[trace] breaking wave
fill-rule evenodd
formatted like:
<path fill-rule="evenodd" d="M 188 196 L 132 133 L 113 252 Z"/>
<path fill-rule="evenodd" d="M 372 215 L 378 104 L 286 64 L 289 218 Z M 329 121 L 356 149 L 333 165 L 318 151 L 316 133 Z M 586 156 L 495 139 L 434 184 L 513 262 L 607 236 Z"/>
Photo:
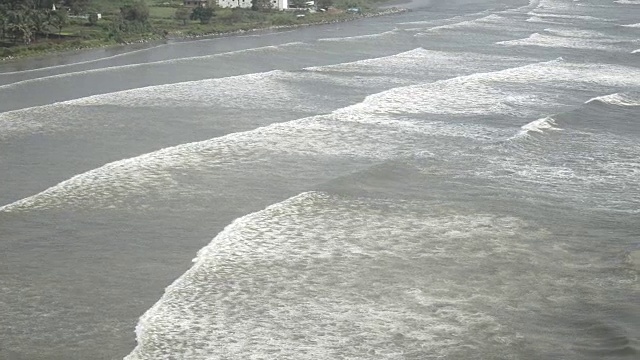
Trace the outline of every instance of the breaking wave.
<path fill-rule="evenodd" d="M 526 124 L 521 127 L 521 134 L 529 134 L 534 132 L 537 133 L 542 133 L 547 130 L 563 130 L 556 127 L 556 121 L 551 117 L 544 117 L 546 118 L 539 119 Z"/>
<path fill-rule="evenodd" d="M 282 359 L 303 359 L 369 358 L 410 352 L 419 358 L 442 357 L 451 352 L 468 337 L 482 333 L 484 338 L 512 345 L 519 341 L 513 332 L 501 327 L 496 318 L 476 303 L 456 293 L 436 290 L 452 287 L 450 271 L 436 264 L 453 262 L 462 266 L 457 271 L 470 271 L 496 257 L 511 262 L 535 256 L 526 244 L 513 244 L 517 234 L 527 228 L 528 237 L 542 237 L 545 231 L 533 229 L 519 218 L 486 214 L 466 214 L 431 212 L 427 203 L 344 198 L 319 192 L 306 192 L 234 221 L 198 252 L 192 267 L 165 290 L 161 299 L 142 316 L 136 328 L 137 346 L 125 359 L 155 359 L 165 357 L 200 359 L 223 358 L 252 359 L 265 354 Z M 464 292 L 490 294 L 492 289 L 469 289 Z M 517 281 L 508 285 L 520 294 Z M 396 272 L 397 265 L 411 272 Z"/>
<path fill-rule="evenodd" d="M 586 103 L 598 102 L 607 104 L 611 105 L 622 106 L 640 106 L 640 98 L 635 98 L 625 94 L 620 93 L 612 94 L 593 98 L 587 101 Z"/>
<path fill-rule="evenodd" d="M 584 35 L 596 36 L 591 32 L 584 33 L 570 32 L 565 31 L 561 32 L 555 29 L 554 33 L 561 36 L 548 35 L 548 34 L 533 33 L 529 37 L 521 39 L 511 40 L 497 42 L 498 45 L 511 46 L 531 46 L 555 48 L 566 48 L 590 50 L 621 51 L 625 50 L 614 45 L 615 41 L 607 39 L 588 38 Z M 579 33 L 580 36 L 576 37 Z"/>
<path fill-rule="evenodd" d="M 622 4 L 627 5 L 640 5 L 640 0 L 615 0 L 614 3 Z"/>

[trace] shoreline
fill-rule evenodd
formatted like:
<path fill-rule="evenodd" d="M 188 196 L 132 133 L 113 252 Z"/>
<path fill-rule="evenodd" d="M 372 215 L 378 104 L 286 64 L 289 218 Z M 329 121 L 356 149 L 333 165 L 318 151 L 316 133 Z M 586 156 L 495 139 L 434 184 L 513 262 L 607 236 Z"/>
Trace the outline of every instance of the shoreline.
<path fill-rule="evenodd" d="M 409 12 L 409 9 L 393 7 L 392 8 L 380 9 L 380 11 L 345 18 L 328 20 L 316 22 L 304 23 L 288 25 L 273 25 L 265 27 L 259 27 L 246 30 L 238 30 L 226 32 L 215 32 L 173 37 L 166 37 L 165 40 L 186 40 L 207 37 L 221 37 L 232 36 L 240 34 L 255 33 L 263 31 L 300 28 L 314 26 L 355 21 L 367 18 L 385 16 Z M 124 45 L 144 42 L 142 41 L 126 43 Z"/>
<path fill-rule="evenodd" d="M 12 55 L 0 57 L 0 64 L 4 64 L 19 60 L 43 58 L 49 55 L 59 55 L 72 54 L 85 51 L 122 46 L 167 41 L 188 41 L 192 39 L 226 37 L 244 34 L 257 33 L 275 30 L 291 29 L 348 22 L 369 18 L 399 14 L 411 11 L 410 9 L 398 7 L 394 5 L 388 5 L 391 7 L 381 7 L 371 12 L 339 18 L 329 19 L 314 22 L 285 25 L 274 25 L 223 32 L 205 32 L 198 34 L 184 34 L 180 32 L 169 32 L 163 36 L 157 35 L 150 35 L 135 41 L 127 41 L 120 43 L 93 43 L 88 42 L 75 48 L 55 49 L 57 48 L 48 49 L 40 52 L 26 53 L 16 56 Z M 411 1 L 401 1 L 407 3 Z"/>

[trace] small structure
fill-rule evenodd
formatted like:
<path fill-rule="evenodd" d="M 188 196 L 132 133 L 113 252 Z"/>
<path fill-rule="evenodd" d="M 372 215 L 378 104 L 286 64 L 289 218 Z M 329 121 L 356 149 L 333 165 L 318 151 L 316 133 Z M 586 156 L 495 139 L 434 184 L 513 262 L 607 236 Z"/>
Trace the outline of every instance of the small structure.
<path fill-rule="evenodd" d="M 252 0 L 216 0 L 218 6 L 224 8 L 252 8 Z M 283 10 L 288 8 L 288 0 L 269 0 L 273 9 Z"/>
<path fill-rule="evenodd" d="M 198 7 L 196 6 L 206 7 L 208 4 L 208 0 L 183 0 L 183 2 L 184 6 L 189 7 Z"/>

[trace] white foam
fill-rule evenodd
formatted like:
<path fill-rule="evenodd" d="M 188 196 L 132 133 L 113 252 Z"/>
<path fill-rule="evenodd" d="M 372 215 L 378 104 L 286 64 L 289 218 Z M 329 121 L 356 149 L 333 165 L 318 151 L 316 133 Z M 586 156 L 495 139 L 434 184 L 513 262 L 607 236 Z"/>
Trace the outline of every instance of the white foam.
<path fill-rule="evenodd" d="M 530 116 L 542 109 L 557 105 L 552 97 L 546 97 L 544 93 L 530 93 L 506 90 L 508 84 L 536 83 L 541 84 L 548 83 L 556 87 L 564 85 L 572 89 L 581 85 L 598 84 L 610 86 L 617 84 L 627 84 L 634 87 L 640 84 L 640 70 L 633 68 L 594 64 L 577 64 L 567 63 L 561 60 L 548 61 L 494 72 L 482 73 L 424 84 L 396 88 L 369 96 L 361 103 L 347 109 L 366 113 L 379 114 L 426 114 L 484 115 L 499 114 L 518 116 Z"/>
<path fill-rule="evenodd" d="M 418 21 L 402 22 L 396 24 L 399 25 L 407 25 L 412 26 L 423 25 L 427 26 L 432 25 L 443 22 L 448 23 L 456 23 L 462 21 L 467 21 L 465 20 L 468 16 L 463 15 L 459 15 L 448 19 L 440 20 L 422 20 Z M 421 28 L 419 29 L 423 29 L 425 28 Z"/>
<path fill-rule="evenodd" d="M 535 10 L 533 11 L 555 11 L 553 12 L 562 11 L 569 11 L 573 10 L 575 5 L 572 1 L 560 0 L 540 0 Z"/>
<path fill-rule="evenodd" d="M 538 23 L 549 24 L 560 25 L 564 25 L 564 23 L 555 21 L 550 21 L 537 16 L 532 16 L 525 20 L 527 22 Z"/>
<path fill-rule="evenodd" d="M 509 66 L 519 65 L 525 63 L 522 59 L 510 57 L 488 55 L 462 52 L 447 52 L 419 48 L 390 56 L 362 60 L 354 62 L 343 63 L 332 65 L 312 67 L 305 68 L 305 70 L 316 72 L 337 73 L 349 73 L 354 72 L 373 75 L 386 75 L 392 73 L 396 79 L 402 74 L 414 79 L 422 73 L 430 75 L 435 72 L 445 70 L 447 75 L 474 71 L 474 68 L 470 68 L 470 59 L 473 59 L 473 64 L 478 68 L 494 68 L 496 64 L 503 64 Z"/>
<path fill-rule="evenodd" d="M 640 53 L 640 49 L 638 49 L 633 51 L 632 50 L 632 54 Z"/>
<path fill-rule="evenodd" d="M 583 30 L 564 28 L 559 28 L 557 29 L 544 29 L 544 31 L 551 34 L 556 36 L 577 38 L 592 39 L 605 39 L 609 37 L 600 32 L 591 30 Z M 611 39 L 609 40 L 613 42 L 615 40 Z"/>
<path fill-rule="evenodd" d="M 497 14 L 493 14 L 473 20 L 469 20 L 456 23 L 438 26 L 427 29 L 430 32 L 446 30 L 473 29 L 492 29 L 501 28 L 506 26 L 510 26 L 513 22 L 513 20 Z M 428 33 L 420 33 L 422 34 L 417 34 L 417 36 L 428 36 Z"/>
<path fill-rule="evenodd" d="M 630 24 L 620 25 L 623 27 L 636 28 L 640 28 L 640 23 L 636 23 L 634 24 Z"/>
<path fill-rule="evenodd" d="M 279 155 L 356 158 L 368 161 L 380 161 L 435 150 L 435 142 L 424 142 L 425 136 L 455 136 L 476 141 L 497 140 L 506 134 L 497 130 L 462 122 L 451 124 L 435 122 L 419 122 L 409 119 L 415 115 L 440 114 L 466 116 L 503 114 L 513 116 L 528 117 L 561 105 L 557 96 L 539 91 L 523 93 L 521 84 L 544 86 L 592 89 L 603 86 L 640 86 L 640 69 L 600 64 L 575 64 L 555 60 L 495 72 L 475 74 L 432 83 L 400 87 L 369 96 L 361 103 L 337 110 L 330 114 L 271 125 L 204 141 L 180 145 L 112 163 L 76 176 L 35 195 L 1 207 L 0 211 L 66 206 L 71 207 L 84 207 L 129 206 L 128 198 L 155 192 L 154 196 L 160 200 L 164 196 L 170 198 L 182 190 L 172 174 L 183 169 L 205 173 L 230 171 L 243 164 L 259 164 Z M 295 168 L 292 173 L 282 176 L 295 176 Z M 281 171 L 290 171 L 284 165 Z"/>
<path fill-rule="evenodd" d="M 59 131 L 75 131 L 87 127 L 83 107 L 109 105 L 123 107 L 219 108 L 260 109 L 294 109 L 302 111 L 318 112 L 320 104 L 298 87 L 297 83 L 311 81 L 353 87 L 383 87 L 413 84 L 419 81 L 422 73 L 429 77 L 438 72 L 445 74 L 474 72 L 468 61 L 472 57 L 478 69 L 493 69 L 498 64 L 504 66 L 521 64 L 524 60 L 505 57 L 435 51 L 418 48 L 413 50 L 389 56 L 325 66 L 306 68 L 307 72 L 294 72 L 275 71 L 214 79 L 210 79 L 145 87 L 92 96 L 43 106 L 11 111 L 0 114 L 0 139 L 18 136 L 35 132 L 44 133 Z M 367 73 L 367 77 L 339 76 L 343 72 Z"/>
<path fill-rule="evenodd" d="M 528 134 L 532 132 L 542 133 L 546 130 L 562 130 L 556 127 L 555 128 L 556 123 L 554 119 L 550 117 L 545 117 L 531 122 L 526 124 L 521 127 L 521 134 Z"/>
<path fill-rule="evenodd" d="M 640 145 L 634 136 L 618 135 L 608 132 L 609 125 L 592 125 L 586 122 L 586 129 L 582 127 L 582 119 L 567 120 L 575 123 L 580 130 L 570 127 L 560 132 L 555 132 L 553 138 L 545 136 L 532 139 L 528 135 L 555 129 L 555 123 L 551 123 L 546 119 L 542 119 L 532 124 L 526 124 L 527 129 L 533 127 L 533 131 L 522 132 L 512 140 L 527 140 L 503 142 L 504 150 L 498 153 L 486 152 L 481 158 L 487 162 L 474 164 L 473 176 L 485 177 L 501 183 L 501 187 L 522 190 L 524 186 L 532 191 L 532 201 L 550 204 L 558 201 L 580 209 L 603 210 L 607 212 L 618 212 L 628 214 L 637 214 L 640 195 Z M 599 130 L 591 131 L 590 126 L 597 126 Z M 554 198 L 552 202 L 547 202 L 549 198 Z"/>
<path fill-rule="evenodd" d="M 520 94 L 505 91 L 472 78 L 456 78 L 456 80 L 446 80 L 428 84 L 397 88 L 367 97 L 361 104 L 354 105 L 351 109 L 380 114 L 427 114 L 483 115 L 498 114 L 516 115 L 527 113 L 528 106 L 537 106 L 542 107 L 550 104 L 542 99 L 530 94 Z"/>
<path fill-rule="evenodd" d="M 86 121 L 86 107 L 108 105 L 122 107 L 192 108 L 241 109 L 255 109 L 276 110 L 283 108 L 313 112 L 318 110 L 318 103 L 305 97 L 305 93 L 296 88 L 288 87 L 288 80 L 297 79 L 300 75 L 279 71 L 243 75 L 217 79 L 211 79 L 145 87 L 111 93 L 90 96 L 58 103 L 0 113 L 0 139 L 10 138 L 35 133 L 49 133 L 61 131 L 79 131 L 96 123 Z M 106 118 L 104 126 L 118 123 L 117 119 Z M 91 116 L 97 118 L 102 114 L 95 111 Z"/>
<path fill-rule="evenodd" d="M 603 22 L 607 22 L 611 20 L 587 15 L 568 14 L 548 13 L 533 11 L 527 14 L 533 17 L 546 18 L 561 20 L 577 20 L 583 21 Z"/>
<path fill-rule="evenodd" d="M 300 110 L 314 110 L 313 104 L 308 105 L 297 91 L 293 91 L 285 85 L 287 79 L 295 78 L 296 74 L 275 70 L 268 72 L 235 76 L 145 87 L 106 94 L 101 94 L 68 101 L 66 103 L 70 105 L 81 106 L 109 105 L 124 106 L 182 107 L 248 108 L 253 109 L 263 108 L 280 109 L 283 103 L 287 103 L 289 108 Z"/>
<path fill-rule="evenodd" d="M 592 39 L 576 37 L 555 36 L 544 34 L 534 33 L 527 38 L 512 40 L 502 41 L 495 43 L 497 44 L 507 46 L 531 46 L 557 48 L 587 49 L 592 50 L 621 51 L 625 50 L 612 44 L 616 41 L 605 39 Z"/>
<path fill-rule="evenodd" d="M 369 115 L 343 109 L 328 115 L 311 117 L 267 126 L 244 132 L 231 134 L 209 140 L 170 147 L 131 158 L 113 162 L 73 177 L 34 195 L 0 207 L 0 213 L 32 209 L 43 209 L 59 207 L 76 208 L 135 207 L 135 201 L 130 200 L 153 193 L 156 200 L 169 199 L 181 195 L 183 188 L 173 175 L 186 169 L 202 174 L 199 178 L 204 179 L 205 174 L 216 174 L 210 184 L 220 179 L 221 174 L 232 174 L 237 169 L 248 164 L 263 164 L 278 156 L 358 158 L 362 160 L 377 161 L 411 155 L 416 152 L 424 152 L 423 136 L 455 136 L 481 140 L 491 139 L 492 132 L 479 126 L 450 125 L 439 123 L 417 125 L 380 116 L 375 119 L 366 119 Z M 283 166 L 279 167 L 282 176 L 288 178 L 297 176 L 295 167 Z"/>
<path fill-rule="evenodd" d="M 486 16 L 492 12 L 489 10 L 484 10 L 479 12 L 471 14 L 454 16 L 450 18 L 442 19 L 431 20 L 423 21 L 425 20 L 420 21 L 402 22 L 396 24 L 399 25 L 433 25 L 437 23 L 446 23 L 442 25 L 457 23 L 464 21 L 468 21 L 464 19 L 472 18 L 478 16 Z"/>
<path fill-rule="evenodd" d="M 640 98 L 633 98 L 629 95 L 618 93 L 614 93 L 616 94 L 612 94 L 593 98 L 587 101 L 586 103 L 599 102 L 612 105 L 621 106 L 640 106 Z"/>
<path fill-rule="evenodd" d="M 615 0 L 614 3 L 616 3 L 626 5 L 640 5 L 640 0 Z"/>
<path fill-rule="evenodd" d="M 483 287 L 469 286 L 465 274 L 496 260 L 512 262 L 539 260 L 529 247 L 519 240 L 519 235 L 526 227 L 527 239 L 546 237 L 546 232 L 516 218 L 483 214 L 460 214 L 417 202 L 341 198 L 315 192 L 307 192 L 238 219 L 228 226 L 198 253 L 193 266 L 165 290 L 163 297 L 141 317 L 136 329 L 137 346 L 125 360 L 168 358 L 210 359 L 214 358 L 257 359 L 269 354 L 280 359 L 397 358 L 409 352 L 422 358 L 445 357 L 470 337 L 499 342 L 503 346 L 513 345 L 517 337 L 511 329 L 503 328 L 477 303 L 483 298 L 489 310 L 496 290 L 503 296 L 516 299 L 528 290 L 518 286 L 520 279 L 506 280 L 493 274 L 482 278 Z"/>
<path fill-rule="evenodd" d="M 371 34 L 360 35 L 347 37 L 323 38 L 317 40 L 317 41 L 336 42 L 345 41 L 349 41 L 366 40 L 371 39 L 375 40 L 381 37 L 397 34 L 400 31 L 396 29 L 379 33 Z"/>
<path fill-rule="evenodd" d="M 501 13 L 507 14 L 520 13 L 526 10 L 531 10 L 538 7 L 540 3 L 540 0 L 529 0 L 529 3 L 526 5 L 511 9 L 509 9 L 501 11 Z"/>
<path fill-rule="evenodd" d="M 417 48 L 415 49 L 388 56 L 373 58 L 350 62 L 328 65 L 307 67 L 303 70 L 318 72 L 329 71 L 334 72 L 339 71 L 343 72 L 358 71 L 367 71 L 367 69 L 374 68 L 376 72 L 381 72 L 381 69 L 387 66 L 392 66 L 395 68 L 400 68 L 408 65 L 412 65 L 416 66 L 421 65 L 420 60 L 428 60 L 432 63 L 434 57 L 439 64 L 442 60 L 438 56 L 446 57 L 449 53 L 426 50 L 423 48 Z M 401 66 L 396 65 L 401 62 Z M 373 72 L 369 70 L 368 72 Z"/>

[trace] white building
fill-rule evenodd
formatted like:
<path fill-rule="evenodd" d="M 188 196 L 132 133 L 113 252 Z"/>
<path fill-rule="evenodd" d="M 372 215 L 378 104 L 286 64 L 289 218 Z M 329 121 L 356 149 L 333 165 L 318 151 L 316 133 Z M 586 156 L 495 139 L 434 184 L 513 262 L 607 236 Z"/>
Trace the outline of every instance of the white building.
<path fill-rule="evenodd" d="M 225 8 L 233 8 L 237 7 L 246 8 L 251 8 L 252 4 L 252 0 L 217 0 L 218 6 Z M 288 8 L 288 0 L 270 0 L 274 9 L 283 10 Z"/>

